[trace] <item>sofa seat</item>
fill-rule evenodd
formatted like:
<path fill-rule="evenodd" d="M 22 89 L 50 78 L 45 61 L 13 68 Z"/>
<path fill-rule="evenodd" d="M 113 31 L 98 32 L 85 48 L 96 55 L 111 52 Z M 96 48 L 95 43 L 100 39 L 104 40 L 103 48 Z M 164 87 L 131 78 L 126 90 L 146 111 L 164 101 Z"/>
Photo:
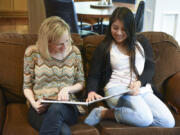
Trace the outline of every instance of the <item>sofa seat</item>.
<path fill-rule="evenodd" d="M 176 126 L 173 128 L 166 128 L 152 127 L 154 126 L 150 127 L 136 127 L 130 126 L 123 124 L 119 124 L 114 121 L 108 121 L 110 120 L 102 121 L 98 126 L 98 128 L 101 134 L 104 135 L 112 135 L 113 132 L 113 135 L 141 135 L 143 132 L 143 135 L 165 135 L 163 134 L 170 135 L 179 135 L 180 133 L 180 117 L 177 117 L 177 115 L 175 115 L 176 122 Z"/>
<path fill-rule="evenodd" d="M 38 135 L 38 131 L 37 131 L 30 126 L 28 122 L 27 116 L 28 110 L 28 108 L 26 104 L 18 103 L 14 103 L 12 104 L 8 104 L 7 109 L 6 116 L 6 120 L 4 125 L 3 134 L 4 135 Z M 99 134 L 98 130 L 94 127 L 90 126 L 87 125 L 82 123 L 79 123 L 71 127 L 72 135 L 99 135 Z"/>
<path fill-rule="evenodd" d="M 10 104 L 7 106 L 6 119 L 5 124 L 3 130 L 3 135 L 16 135 L 20 134 L 29 135 L 38 135 L 38 132 L 34 129 L 28 124 L 27 115 L 28 109 L 26 105 L 27 104 L 16 103 L 12 103 L 14 104 Z"/>

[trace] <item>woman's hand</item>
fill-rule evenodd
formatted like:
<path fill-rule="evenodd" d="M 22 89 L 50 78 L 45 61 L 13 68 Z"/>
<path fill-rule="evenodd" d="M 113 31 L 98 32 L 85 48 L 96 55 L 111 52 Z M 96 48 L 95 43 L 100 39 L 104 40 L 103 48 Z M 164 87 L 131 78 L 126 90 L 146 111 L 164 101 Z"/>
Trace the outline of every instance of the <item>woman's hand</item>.
<path fill-rule="evenodd" d="M 101 99 L 103 97 L 101 96 L 95 92 L 93 91 L 88 93 L 88 98 L 87 96 L 86 102 L 89 102 L 97 99 Z"/>
<path fill-rule="evenodd" d="M 140 87 L 141 87 L 141 82 L 139 81 L 135 81 L 130 84 L 130 90 L 131 88 L 132 92 L 129 93 L 134 96 L 138 95 Z"/>
<path fill-rule="evenodd" d="M 67 87 L 65 87 L 61 89 L 58 94 L 58 100 L 64 101 L 68 101 L 69 99 L 69 88 Z"/>
<path fill-rule="evenodd" d="M 45 112 L 46 111 L 48 106 L 50 105 L 48 104 L 42 104 L 40 99 L 31 104 L 32 106 L 36 111 L 36 112 L 40 114 L 41 113 Z"/>

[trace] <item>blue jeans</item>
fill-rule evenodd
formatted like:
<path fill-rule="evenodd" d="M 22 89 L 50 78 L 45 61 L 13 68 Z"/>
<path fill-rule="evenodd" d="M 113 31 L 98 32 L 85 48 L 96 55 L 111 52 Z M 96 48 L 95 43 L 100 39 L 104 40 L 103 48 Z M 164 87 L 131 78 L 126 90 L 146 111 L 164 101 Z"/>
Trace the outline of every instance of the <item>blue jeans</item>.
<path fill-rule="evenodd" d="M 39 135 L 71 135 L 71 131 L 69 126 L 77 123 L 78 111 L 76 107 L 76 106 L 64 104 L 51 104 L 48 109 L 45 113 L 39 114 L 31 107 L 29 111 L 29 122 L 33 128 L 39 130 Z"/>
<path fill-rule="evenodd" d="M 109 107 L 114 109 L 115 110 L 114 113 L 116 121 L 120 123 L 130 124 L 131 125 L 143 127 L 148 126 L 152 126 L 169 127 L 174 127 L 175 123 L 174 117 L 173 116 L 165 104 L 151 92 L 146 92 L 136 96 L 132 96 L 127 94 L 122 95 L 118 97 L 111 98 L 108 100 L 106 100 L 107 103 Z M 123 88 L 117 87 L 115 87 L 111 89 L 108 89 L 105 93 L 106 97 L 108 95 L 110 95 L 121 90 Z"/>

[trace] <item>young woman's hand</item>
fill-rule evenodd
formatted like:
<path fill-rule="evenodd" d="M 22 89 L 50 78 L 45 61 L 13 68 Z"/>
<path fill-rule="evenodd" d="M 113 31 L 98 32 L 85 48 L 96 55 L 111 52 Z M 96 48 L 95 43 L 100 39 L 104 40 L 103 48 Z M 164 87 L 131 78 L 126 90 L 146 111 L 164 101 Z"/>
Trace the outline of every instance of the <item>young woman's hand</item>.
<path fill-rule="evenodd" d="M 132 92 L 129 93 L 134 96 L 139 94 L 139 90 L 141 86 L 141 82 L 139 81 L 135 81 L 131 83 L 130 88 L 132 91 Z"/>
<path fill-rule="evenodd" d="M 65 87 L 61 89 L 58 94 L 58 100 L 64 101 L 68 101 L 69 99 L 69 88 L 67 87 Z"/>
<path fill-rule="evenodd" d="M 88 94 L 88 98 L 87 96 L 86 102 L 92 101 L 97 99 L 101 99 L 103 97 L 101 96 L 95 92 L 91 91 L 93 92 L 89 92 Z"/>
<path fill-rule="evenodd" d="M 42 104 L 40 99 L 38 100 L 33 103 L 32 102 L 32 106 L 36 111 L 36 112 L 40 114 L 41 113 L 42 113 L 46 111 L 48 106 L 50 105 L 46 104 Z"/>

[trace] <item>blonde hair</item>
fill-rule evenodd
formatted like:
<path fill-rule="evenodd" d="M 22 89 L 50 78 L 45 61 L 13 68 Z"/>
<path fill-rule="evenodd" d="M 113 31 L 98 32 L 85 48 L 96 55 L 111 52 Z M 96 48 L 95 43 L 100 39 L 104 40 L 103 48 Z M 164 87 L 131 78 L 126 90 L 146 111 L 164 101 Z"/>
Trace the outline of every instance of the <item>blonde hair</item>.
<path fill-rule="evenodd" d="M 70 40 L 71 41 L 70 44 L 72 43 L 71 35 L 70 34 L 70 30 L 69 26 L 64 20 L 57 16 L 53 16 L 51 17 L 50 17 L 44 20 L 40 27 L 38 35 L 38 39 L 37 42 L 38 49 L 42 57 L 49 60 L 50 59 L 51 59 L 48 48 L 48 44 L 50 43 L 57 42 L 62 35 L 65 31 L 68 31 Z"/>

